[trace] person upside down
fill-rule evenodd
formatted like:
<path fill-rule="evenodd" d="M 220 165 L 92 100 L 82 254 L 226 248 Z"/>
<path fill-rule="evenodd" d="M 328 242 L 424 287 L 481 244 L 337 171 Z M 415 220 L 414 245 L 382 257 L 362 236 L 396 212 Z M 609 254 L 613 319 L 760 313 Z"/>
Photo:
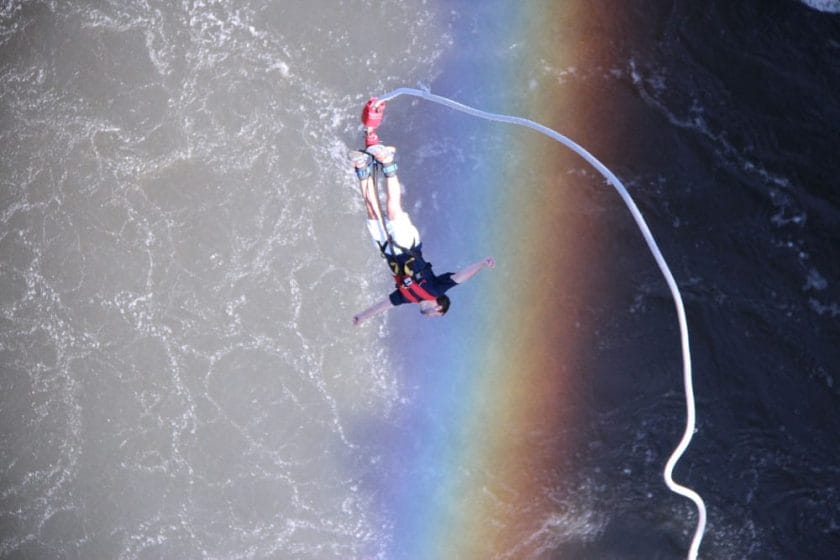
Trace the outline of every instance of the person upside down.
<path fill-rule="evenodd" d="M 455 273 L 435 274 L 430 263 L 423 258 L 420 234 L 401 204 L 401 185 L 397 175 L 396 148 L 376 143 L 363 151 L 352 151 L 348 157 L 354 166 L 367 211 L 367 228 L 389 266 L 397 288 L 385 299 L 354 316 L 352 321 L 357 327 L 370 318 L 402 304 L 411 303 L 417 304 L 421 313 L 427 317 L 440 317 L 448 311 L 451 302 L 446 292 L 452 288 L 467 281 L 484 268 L 495 268 L 495 258 L 489 257 L 474 263 Z M 375 176 L 376 168 L 380 168 L 385 176 L 386 194 L 386 220 L 381 214 Z"/>

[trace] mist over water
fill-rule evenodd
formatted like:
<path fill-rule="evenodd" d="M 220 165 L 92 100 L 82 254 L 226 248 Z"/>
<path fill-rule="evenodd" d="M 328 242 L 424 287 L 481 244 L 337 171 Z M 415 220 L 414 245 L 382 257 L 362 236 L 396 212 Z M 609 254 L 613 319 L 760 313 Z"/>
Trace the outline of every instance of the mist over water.
<path fill-rule="evenodd" d="M 5 2 L 0 8 L 0 541 L 0 558 L 220 558 L 344 559 L 412 557 L 376 484 L 400 464 L 387 456 L 388 437 L 405 436 L 414 369 L 387 349 L 394 336 L 390 321 L 374 322 L 364 330 L 349 329 L 350 317 L 386 293 L 390 283 L 362 225 L 363 209 L 344 156 L 359 138 L 357 115 L 365 97 L 401 86 L 457 86 L 457 76 L 445 73 L 476 54 L 461 43 L 493 22 L 495 2 L 475 11 L 461 3 L 369 2 L 314 4 L 198 0 L 191 2 Z M 831 558 L 840 543 L 838 499 L 837 318 L 840 314 L 837 140 L 840 36 L 836 2 L 741 4 L 638 1 L 611 25 L 607 66 L 564 68 L 542 59 L 512 97 L 521 101 L 538 84 L 604 101 L 602 117 L 636 138 L 616 150 L 590 130 L 566 130 L 623 177 L 639 200 L 685 292 L 695 351 L 700 425 L 693 446 L 676 474 L 706 497 L 711 521 L 701 558 Z M 556 459 L 563 481 L 547 474 L 545 493 L 558 507 L 539 527 L 523 525 L 521 543 L 498 558 L 681 558 L 686 552 L 692 509 L 666 492 L 657 476 L 684 417 L 675 373 L 677 344 L 650 345 L 660 326 L 673 324 L 671 304 L 621 208 L 609 192 L 593 195 L 594 216 L 616 235 L 609 274 L 622 309 L 592 306 L 601 337 L 590 358 L 595 372 L 612 372 L 579 403 L 590 411 L 576 431 L 585 451 Z M 441 169 L 483 162 L 472 150 L 499 140 L 472 138 L 468 146 L 423 119 L 438 112 L 406 103 L 388 110 L 410 130 L 435 136 L 405 139 L 416 158 L 404 166 L 415 180 L 439 154 L 462 150 Z M 528 38 L 487 53 L 498 61 L 518 56 Z M 586 189 L 605 189 L 581 167 L 570 171 Z M 432 215 L 438 192 L 429 191 L 415 209 Z M 558 454 L 549 436 L 534 455 Z"/>

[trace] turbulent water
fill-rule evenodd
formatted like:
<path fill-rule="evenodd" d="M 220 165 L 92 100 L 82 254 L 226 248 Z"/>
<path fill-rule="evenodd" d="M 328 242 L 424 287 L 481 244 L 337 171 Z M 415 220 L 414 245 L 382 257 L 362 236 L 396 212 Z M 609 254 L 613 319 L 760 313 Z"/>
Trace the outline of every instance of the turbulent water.
<path fill-rule="evenodd" d="M 795 2 L 749 3 L 642 2 L 621 21 L 632 29 L 615 47 L 614 59 L 626 52 L 627 78 L 635 93 L 621 104 L 632 114 L 637 141 L 614 151 L 610 160 L 633 186 L 658 231 L 672 230 L 660 240 L 682 285 L 690 317 L 700 415 L 699 432 L 682 468 L 695 487 L 704 489 L 711 519 L 705 547 L 707 558 L 834 558 L 840 545 L 838 392 L 840 293 L 840 158 L 840 101 L 840 17 L 808 9 Z M 611 441 L 631 456 L 657 452 L 662 440 L 650 434 L 667 429 L 657 424 L 680 413 L 661 415 L 627 405 L 614 417 L 595 421 L 605 430 L 616 421 L 633 422 L 654 416 L 653 427 L 647 419 L 635 442 Z M 626 506 L 626 518 L 614 520 L 616 541 L 639 532 L 639 518 L 669 524 L 639 496 Z M 643 275 L 633 310 L 642 311 L 665 295 L 660 283 Z M 649 317 L 643 313 L 637 324 L 642 337 L 624 335 L 628 325 L 615 328 L 614 337 L 635 343 L 645 339 Z M 610 549 L 619 559 L 630 548 L 643 557 L 656 557 L 654 550 L 622 544 Z M 633 274 L 634 264 L 624 261 L 614 271 Z M 608 354 L 616 365 L 625 358 L 617 352 Z"/>
<path fill-rule="evenodd" d="M 309 7 L 297 2 L 32 2 L 0 3 L 0 473 L 0 558 L 261 558 L 306 559 L 387 558 L 391 539 L 388 521 L 347 465 L 378 460 L 345 426 L 361 414 L 386 418 L 400 405 L 400 391 L 379 329 L 372 335 L 347 330 L 348 317 L 368 304 L 381 287 L 369 272 L 380 265 L 359 222 L 363 211 L 342 158 L 357 135 L 357 113 L 364 96 L 401 85 L 434 84 L 443 63 L 457 63 L 457 26 L 472 18 L 462 3 L 376 2 Z M 636 191 L 656 231 L 674 230 L 661 242 L 684 289 L 693 328 L 701 431 L 689 454 L 690 480 L 710 505 L 705 558 L 832 558 L 840 546 L 840 433 L 838 380 L 840 295 L 840 143 L 840 6 L 827 2 L 636 2 L 615 21 L 610 70 L 535 76 L 586 88 L 632 113 L 639 146 L 597 153 Z M 661 387 L 651 387 L 651 400 L 617 404 L 611 413 L 592 413 L 590 430 L 603 436 L 577 467 L 599 473 L 602 465 L 626 465 L 578 492 L 599 505 L 599 530 L 582 541 L 566 538 L 562 518 L 544 530 L 555 534 L 537 558 L 679 558 L 686 541 L 673 542 L 675 520 L 651 498 L 666 494 L 658 481 L 639 488 L 630 473 L 655 470 L 683 415 L 677 395 L 660 409 Z M 618 351 L 645 338 L 653 306 L 660 324 L 673 321 L 656 271 L 616 256 L 616 275 L 639 273 L 628 323 L 606 325 L 598 359 L 607 367 L 632 367 Z M 349 281 L 363 289 L 330 297 L 334 285 Z M 620 385 L 593 400 L 620 403 Z M 635 441 L 619 427 L 639 424 Z"/>
<path fill-rule="evenodd" d="M 360 226 L 361 210 L 344 163 L 345 139 L 355 139 L 360 93 L 378 84 L 362 74 L 373 39 L 362 32 L 365 13 L 360 7 L 317 11 L 292 3 L 196 2 L 4 2 L 0 16 L 2 71 L 2 172 L 1 211 L 2 488 L 0 492 L 0 558 L 352 558 L 381 548 L 380 524 L 357 485 L 335 459 L 353 450 L 342 427 L 358 410 L 385 415 L 397 396 L 380 343 L 360 334 L 346 336 L 348 319 L 373 296 L 370 287 L 338 304 L 324 292 L 343 279 L 366 286 L 374 256 Z M 382 73 L 427 74 L 440 48 L 434 40 L 417 38 L 429 18 L 417 9 L 391 5 L 389 15 L 412 23 L 378 33 L 394 59 L 380 62 Z"/>

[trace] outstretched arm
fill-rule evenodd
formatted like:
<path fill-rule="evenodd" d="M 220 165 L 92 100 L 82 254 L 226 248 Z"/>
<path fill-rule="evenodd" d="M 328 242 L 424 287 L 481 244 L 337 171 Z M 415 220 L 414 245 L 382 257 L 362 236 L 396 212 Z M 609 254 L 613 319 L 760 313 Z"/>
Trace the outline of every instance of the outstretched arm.
<path fill-rule="evenodd" d="M 367 309 L 359 313 L 353 317 L 353 323 L 355 326 L 359 326 L 364 322 L 372 317 L 382 313 L 393 307 L 393 305 L 388 297 L 386 299 L 379 302 Z"/>
<path fill-rule="evenodd" d="M 465 282 L 471 278 L 483 268 L 494 268 L 496 263 L 495 259 L 491 256 L 480 261 L 476 262 L 453 274 L 452 278 L 456 283 L 461 284 Z"/>

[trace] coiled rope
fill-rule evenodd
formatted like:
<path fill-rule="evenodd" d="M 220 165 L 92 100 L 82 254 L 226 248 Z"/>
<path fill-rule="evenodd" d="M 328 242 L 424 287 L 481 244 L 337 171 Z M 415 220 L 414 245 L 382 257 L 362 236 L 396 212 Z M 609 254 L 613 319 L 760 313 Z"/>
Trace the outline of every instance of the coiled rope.
<path fill-rule="evenodd" d="M 483 111 L 426 91 L 410 88 L 398 88 L 378 98 L 377 104 L 404 95 L 417 97 L 487 120 L 507 123 L 524 126 L 537 131 L 561 143 L 579 155 L 593 167 L 613 186 L 624 201 L 636 222 L 670 289 L 676 308 L 679 323 L 682 353 L 686 409 L 686 427 L 681 439 L 669 458 L 663 472 L 665 483 L 670 490 L 693 501 L 698 511 L 698 521 L 688 555 L 689 560 L 696 560 L 705 529 L 706 519 L 706 509 L 702 497 L 692 489 L 677 483 L 673 480 L 673 469 L 689 445 L 695 429 L 696 418 L 688 330 L 682 298 L 678 287 L 670 270 L 641 213 L 630 195 L 619 179 L 605 166 L 585 149 L 567 137 L 549 128 L 528 119 Z"/>

